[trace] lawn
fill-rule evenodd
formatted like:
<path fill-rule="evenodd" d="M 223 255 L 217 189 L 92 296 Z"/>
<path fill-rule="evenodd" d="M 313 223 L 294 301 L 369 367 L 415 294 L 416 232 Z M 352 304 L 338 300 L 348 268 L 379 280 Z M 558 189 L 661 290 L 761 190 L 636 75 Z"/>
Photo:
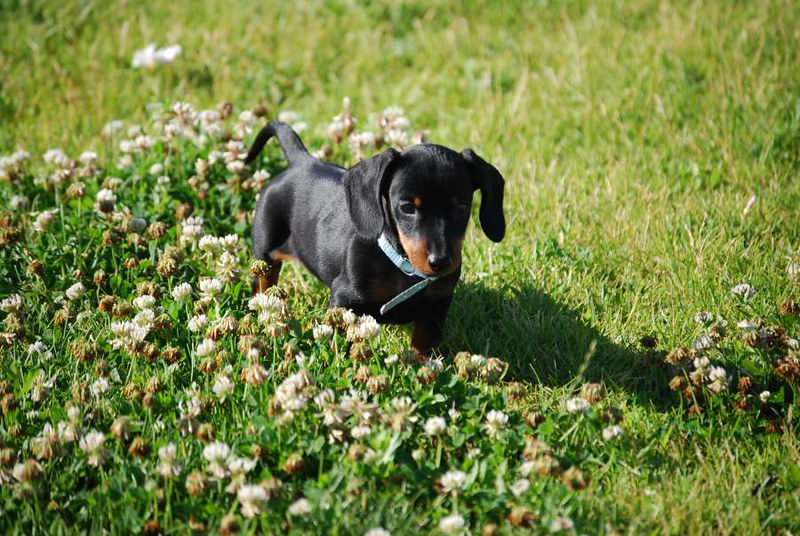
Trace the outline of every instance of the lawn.
<path fill-rule="evenodd" d="M 798 435 L 800 360 L 800 4 L 789 1 L 737 2 L 549 2 L 298 2 L 105 2 L 0 0 L 0 533 L 214 533 L 471 534 L 540 533 L 792 533 L 800 531 L 800 449 Z M 295 125 L 310 148 L 345 166 L 386 147 L 360 147 L 341 127 L 343 117 L 355 117 L 354 134 L 368 132 L 405 146 L 420 137 L 459 150 L 470 146 L 505 176 L 506 238 L 495 245 L 478 228 L 476 203 L 464 246 L 464 266 L 440 351 L 425 362 L 408 351 L 410 330 L 327 309 L 328 289 L 299 265 L 285 265 L 278 291 L 252 300 L 249 277 L 263 268 L 250 257 L 250 231 L 258 188 L 286 168 L 279 148 L 272 143 L 252 166 L 242 166 L 243 155 L 263 122 L 279 116 Z M 152 43 L 159 49 L 178 43 L 181 52 L 152 66 L 133 67 L 134 55 Z"/>

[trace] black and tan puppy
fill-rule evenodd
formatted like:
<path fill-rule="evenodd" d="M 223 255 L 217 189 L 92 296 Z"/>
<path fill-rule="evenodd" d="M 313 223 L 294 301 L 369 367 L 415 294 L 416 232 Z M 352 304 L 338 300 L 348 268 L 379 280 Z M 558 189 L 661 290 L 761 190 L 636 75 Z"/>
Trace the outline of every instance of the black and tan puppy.
<path fill-rule="evenodd" d="M 330 307 L 346 307 L 359 314 L 370 314 L 382 323 L 414 323 L 412 347 L 425 354 L 441 342 L 444 323 L 461 270 L 461 249 L 475 189 L 481 191 L 480 221 L 484 232 L 492 241 L 499 242 L 505 235 L 505 222 L 502 208 L 504 180 L 498 171 L 468 148 L 460 153 L 439 145 L 419 144 L 401 152 L 389 149 L 346 170 L 311 156 L 296 133 L 285 123 L 271 122 L 261 130 L 246 157 L 249 164 L 272 136 L 277 137 L 288 161 L 289 167 L 262 190 L 258 201 L 253 228 L 254 257 L 268 262 L 270 273 L 255 285 L 262 290 L 277 283 L 282 261 L 288 258 L 297 258 L 315 275 L 331 288 Z"/>

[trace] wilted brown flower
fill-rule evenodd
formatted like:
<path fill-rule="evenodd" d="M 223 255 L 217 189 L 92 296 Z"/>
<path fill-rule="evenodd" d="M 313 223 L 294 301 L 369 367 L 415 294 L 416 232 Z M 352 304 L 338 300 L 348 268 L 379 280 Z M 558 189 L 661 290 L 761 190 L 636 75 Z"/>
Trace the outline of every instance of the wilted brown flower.
<path fill-rule="evenodd" d="M 162 534 L 162 528 L 160 522 L 156 520 L 148 520 L 145 524 L 143 528 L 143 534 L 146 536 L 157 536 Z"/>
<path fill-rule="evenodd" d="M 220 523 L 219 531 L 223 536 L 227 536 L 232 534 L 236 534 L 240 532 L 241 528 L 237 515 L 231 513 L 224 516 Z"/>
<path fill-rule="evenodd" d="M 111 434 L 118 439 L 122 440 L 127 442 L 131 436 L 131 431 L 128 417 L 122 416 L 115 419 L 112 424 L 110 428 Z"/>
<path fill-rule="evenodd" d="M 143 437 L 138 436 L 133 439 L 128 449 L 128 452 L 131 456 L 136 457 L 142 457 L 147 456 L 150 452 L 150 446 Z"/>
<path fill-rule="evenodd" d="M 385 392 L 388 387 L 388 378 L 384 375 L 377 375 L 369 378 L 367 382 L 367 389 L 370 393 L 375 394 Z"/>
<path fill-rule="evenodd" d="M 43 275 L 44 271 L 44 262 L 35 258 L 34 260 L 30 261 L 26 269 L 32 274 L 39 276 Z"/>
<path fill-rule="evenodd" d="M 692 360 L 693 356 L 692 352 L 688 348 L 682 347 L 672 349 L 665 358 L 666 362 L 673 365 L 680 365 L 688 362 Z"/>
<path fill-rule="evenodd" d="M 508 515 L 509 522 L 514 526 L 519 527 L 525 527 L 529 529 L 535 528 L 537 517 L 535 513 L 523 506 L 515 506 Z"/>
<path fill-rule="evenodd" d="M 681 391 L 687 388 L 689 384 L 688 380 L 686 378 L 683 374 L 678 374 L 671 379 L 669 383 L 670 389 L 676 391 Z"/>
<path fill-rule="evenodd" d="M 371 349 L 367 343 L 362 341 L 361 341 L 351 343 L 350 352 L 350 356 L 354 361 L 359 362 L 367 362 L 371 358 L 373 354 Z"/>
<path fill-rule="evenodd" d="M 187 490 L 190 495 L 198 495 L 204 492 L 206 488 L 206 479 L 204 475 L 198 471 L 190 473 L 187 477 L 185 485 Z"/>
<path fill-rule="evenodd" d="M 793 299 L 788 298 L 779 305 L 778 310 L 781 315 L 788 316 L 800 316 L 800 304 Z"/>
<path fill-rule="evenodd" d="M 546 420 L 545 415 L 541 411 L 537 410 L 530 410 L 523 413 L 522 417 L 525 422 L 531 427 L 536 428 Z"/>
<path fill-rule="evenodd" d="M 181 356 L 181 351 L 177 348 L 172 346 L 168 346 L 162 350 L 161 355 L 164 360 L 169 364 L 175 364 L 180 360 Z"/>
<path fill-rule="evenodd" d="M 526 440 L 526 445 L 523 451 L 523 457 L 528 460 L 532 461 L 543 456 L 550 455 L 552 451 L 551 447 L 546 443 L 530 435 Z"/>
<path fill-rule="evenodd" d="M 779 360 L 775 363 L 774 371 L 775 375 L 791 384 L 797 384 L 800 380 L 800 357 L 796 354 L 791 354 Z"/>
<path fill-rule="evenodd" d="M 112 315 L 118 318 L 127 317 L 131 315 L 133 311 L 133 307 L 131 303 L 127 301 L 117 301 L 112 304 Z"/>
<path fill-rule="evenodd" d="M 168 227 L 165 223 L 157 221 L 153 221 L 147 228 L 147 233 L 149 237 L 155 240 L 159 239 L 166 235 L 168 231 Z"/>
<path fill-rule="evenodd" d="M 434 368 L 427 366 L 422 366 L 417 370 L 416 375 L 417 380 L 423 385 L 427 385 L 431 384 L 436 381 L 438 376 L 438 372 Z"/>
<path fill-rule="evenodd" d="M 307 466 L 305 461 L 300 453 L 293 453 L 288 457 L 283 466 L 284 471 L 289 474 L 296 474 L 301 473 L 305 470 Z"/>
<path fill-rule="evenodd" d="M 573 466 L 564 472 L 562 479 L 565 486 L 572 491 L 576 491 L 584 489 L 589 485 L 591 479 L 589 474 Z"/>
<path fill-rule="evenodd" d="M 201 441 L 205 443 L 209 443 L 215 440 L 216 436 L 216 432 L 214 426 L 210 423 L 202 423 L 197 429 L 195 434 L 197 438 Z"/>
<path fill-rule="evenodd" d="M 600 383 L 586 383 L 581 388 L 580 396 L 589 402 L 593 404 L 602 401 L 605 397 L 605 391 L 604 386 Z"/>

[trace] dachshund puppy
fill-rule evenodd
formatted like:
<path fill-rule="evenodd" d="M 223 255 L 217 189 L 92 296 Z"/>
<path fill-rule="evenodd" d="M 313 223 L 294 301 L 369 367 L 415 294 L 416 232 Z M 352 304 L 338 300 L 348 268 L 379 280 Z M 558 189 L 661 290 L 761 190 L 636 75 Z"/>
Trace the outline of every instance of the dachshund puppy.
<path fill-rule="evenodd" d="M 268 123 L 259 133 L 245 160 L 252 163 L 270 137 L 277 137 L 288 161 L 288 168 L 262 189 L 258 200 L 252 234 L 254 258 L 266 261 L 269 267 L 268 274 L 255 283 L 255 292 L 276 284 L 283 259 L 296 258 L 331 289 L 329 307 L 345 307 L 359 314 L 369 314 L 382 323 L 414 323 L 411 345 L 424 355 L 441 342 L 444 323 L 461 270 L 461 250 L 475 189 L 481 192 L 480 220 L 483 231 L 492 240 L 499 243 L 505 235 L 503 200 L 504 179 L 498 171 L 468 148 L 460 153 L 439 145 L 419 144 L 400 152 L 391 148 L 346 170 L 313 157 L 290 126 L 277 121 Z"/>

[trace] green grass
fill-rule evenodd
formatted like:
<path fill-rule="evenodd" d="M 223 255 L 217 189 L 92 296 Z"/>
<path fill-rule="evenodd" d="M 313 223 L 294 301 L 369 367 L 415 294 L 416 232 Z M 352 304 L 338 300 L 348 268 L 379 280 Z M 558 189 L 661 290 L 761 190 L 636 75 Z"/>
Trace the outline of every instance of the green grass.
<path fill-rule="evenodd" d="M 210 150 L 179 142 L 167 158 L 158 146 L 118 169 L 119 149 L 99 136 L 104 124 L 114 118 L 151 129 L 149 104 L 187 101 L 200 110 L 230 100 L 237 114 L 260 103 L 270 117 L 294 109 L 311 127 L 303 136 L 314 149 L 327 142 L 324 128 L 348 96 L 362 128 L 374 128 L 366 117 L 394 104 L 432 141 L 458 149 L 471 146 L 506 177 L 507 237 L 492 245 L 473 223 L 464 244 L 464 274 L 455 296 L 442 352 L 447 366 L 433 387 L 418 383 L 414 366 L 387 367 L 381 359 L 408 345 L 408 329 L 387 327 L 373 344 L 372 374 L 391 375 L 389 390 L 375 398 L 381 407 L 393 396 L 413 396 L 423 419 L 463 405 L 464 424 L 450 427 L 440 462 L 420 426 L 402 436 L 396 460 L 380 466 L 347 462 L 347 448 L 316 443 L 326 433 L 309 410 L 289 434 L 266 415 L 266 403 L 287 373 L 280 351 L 263 362 L 273 375 L 259 390 L 237 382 L 246 361 L 231 334 L 224 338 L 236 388 L 233 403 L 214 404 L 205 418 L 241 456 L 255 443 L 267 452 L 247 481 L 279 477 L 287 489 L 258 521 L 238 517 L 245 530 L 357 533 L 381 525 L 395 533 L 436 532 L 440 517 L 459 509 L 475 534 L 488 522 L 513 532 L 507 515 L 517 505 L 536 513 L 540 532 L 559 516 L 573 518 L 577 532 L 734 533 L 797 531 L 800 497 L 796 385 L 774 376 L 774 365 L 789 349 L 750 348 L 736 322 L 757 317 L 798 339 L 799 319 L 777 313 L 779 304 L 800 294 L 787 269 L 800 261 L 800 185 L 800 6 L 793 2 L 464 2 L 457 8 L 447 2 L 302 2 L 157 2 L 34 2 L 0 0 L 0 157 L 23 147 L 32 155 L 20 181 L 0 184 L 4 231 L 19 229 L 19 242 L 0 248 L 0 300 L 17 292 L 25 298 L 24 330 L 0 350 L 0 376 L 20 405 L 2 415 L 0 445 L 21 462 L 32 457 L 30 442 L 47 422 L 64 421 L 74 382 L 93 383 L 100 358 L 121 376 L 105 400 L 80 403 L 91 427 L 107 433 L 114 416 L 128 414 L 153 451 L 142 460 L 129 457 L 126 445 L 108 437 L 113 463 L 94 469 L 76 445 L 42 464 L 44 476 L 31 492 L 12 477 L 0 487 L 0 528 L 20 533 L 80 530 L 140 531 L 147 520 L 158 519 L 166 532 L 185 533 L 191 516 L 216 532 L 225 513 L 240 513 L 234 496 L 218 489 L 190 497 L 183 486 L 189 471 L 205 471 L 200 440 L 179 435 L 175 409 L 193 380 L 210 397 L 214 377 L 201 374 L 189 357 L 200 339 L 184 327 L 190 312 L 170 303 L 169 291 L 181 280 L 196 282 L 214 269 L 192 249 L 173 278 L 158 276 L 153 265 L 181 233 L 173 210 L 181 202 L 192 202 L 212 235 L 239 234 L 239 264 L 246 271 L 250 220 L 232 218 L 253 208 L 255 193 L 235 187 L 203 197 L 186 183 L 195 160 Z M 690 402 L 668 389 L 675 370 L 660 359 L 673 347 L 690 345 L 707 329 L 693 320 L 699 310 L 725 318 L 729 335 L 709 357 L 736 378 L 747 374 L 775 394 L 771 409 L 734 410 L 736 384 L 720 395 L 702 391 L 703 415 L 689 415 Z M 108 317 L 93 310 L 106 292 L 130 300 L 139 281 L 155 281 L 174 326 L 152 341 L 181 348 L 184 358 L 176 369 L 131 358 L 109 346 Z M 347 356 L 314 343 L 308 329 L 326 310 L 327 290 L 300 267 L 286 267 L 281 284 L 293 305 L 292 335 L 306 354 L 316 356 L 316 385 L 343 393 L 353 384 Z M 587 490 L 571 491 L 554 479 L 534 478 L 522 499 L 497 489 L 495 479 L 513 480 L 525 436 L 545 438 L 565 469 L 575 464 L 593 477 Z M 123 178 L 118 201 L 138 216 L 169 225 L 167 237 L 104 247 L 102 233 L 115 227 L 91 210 L 94 196 L 109 175 Z M 56 146 L 73 158 L 89 148 L 100 153 L 99 175 L 85 179 L 88 195 L 81 201 L 65 199 L 64 187 L 45 189 L 37 179 L 53 171 L 40 156 Z M 601 405 L 618 407 L 624 415 L 624 440 L 605 444 L 598 412 L 577 416 L 564 412 L 564 403 L 587 381 L 603 381 L 609 396 Z M 456 379 L 453 357 L 460 350 L 502 358 L 510 366 L 503 382 L 524 381 L 524 398 L 510 402 L 505 385 L 490 385 L 481 378 Z M 150 43 L 183 45 L 176 62 L 138 71 L 130 67 L 132 53 Z M 80 279 L 90 291 L 71 312 L 92 311 L 81 325 L 53 326 L 64 290 Z M 155 477 L 156 450 L 169 440 L 181 445 L 182 474 L 171 482 Z M 463 497 L 437 493 L 433 484 L 439 474 L 454 467 L 478 474 Z M 154 375 L 166 383 L 154 410 L 120 396 L 125 383 L 145 384 Z M 227 285 L 220 310 L 241 319 L 247 311 L 245 278 Z M 487 410 L 507 410 L 512 420 L 503 441 L 491 441 L 479 428 Z M 93 363 L 76 363 L 69 345 L 82 338 L 98 340 L 102 352 Z M 31 401 L 32 373 L 59 374 L 48 401 Z M 58 208 L 58 221 L 42 236 L 32 231 L 33 212 Z M 283 472 L 284 461 L 294 451 L 302 452 L 312 467 L 301 475 Z M 299 521 L 285 514 L 289 503 L 302 495 L 313 504 L 313 513 Z M 55 353 L 52 361 L 40 362 L 25 349 L 39 338 Z M 148 167 L 163 162 L 173 182 L 160 191 Z M 758 291 L 749 301 L 733 296 L 730 288 L 745 281 Z M 368 442 L 380 452 L 392 434 L 378 426 Z M 273 146 L 261 165 L 275 175 L 283 166 Z M 521 417 L 535 407 L 548 419 L 532 428 Z M 27 212 L 10 209 L 12 194 L 29 199 Z M 659 341 L 654 356 L 638 344 L 646 334 Z M 25 271 L 32 258 L 45 262 L 41 277 Z M 109 281 L 94 286 L 91 274 L 104 269 Z M 210 174 L 215 182 L 232 178 L 219 166 Z M 347 147 L 334 147 L 337 161 L 349 162 Z M 466 445 L 480 448 L 486 455 L 471 461 Z M 135 268 L 122 267 L 129 255 L 144 260 Z M 409 457 L 419 447 L 428 452 L 421 463 Z M 775 434 L 767 430 L 770 417 L 781 419 Z M 0 473 L 10 475 L 14 464 L 4 461 Z"/>

